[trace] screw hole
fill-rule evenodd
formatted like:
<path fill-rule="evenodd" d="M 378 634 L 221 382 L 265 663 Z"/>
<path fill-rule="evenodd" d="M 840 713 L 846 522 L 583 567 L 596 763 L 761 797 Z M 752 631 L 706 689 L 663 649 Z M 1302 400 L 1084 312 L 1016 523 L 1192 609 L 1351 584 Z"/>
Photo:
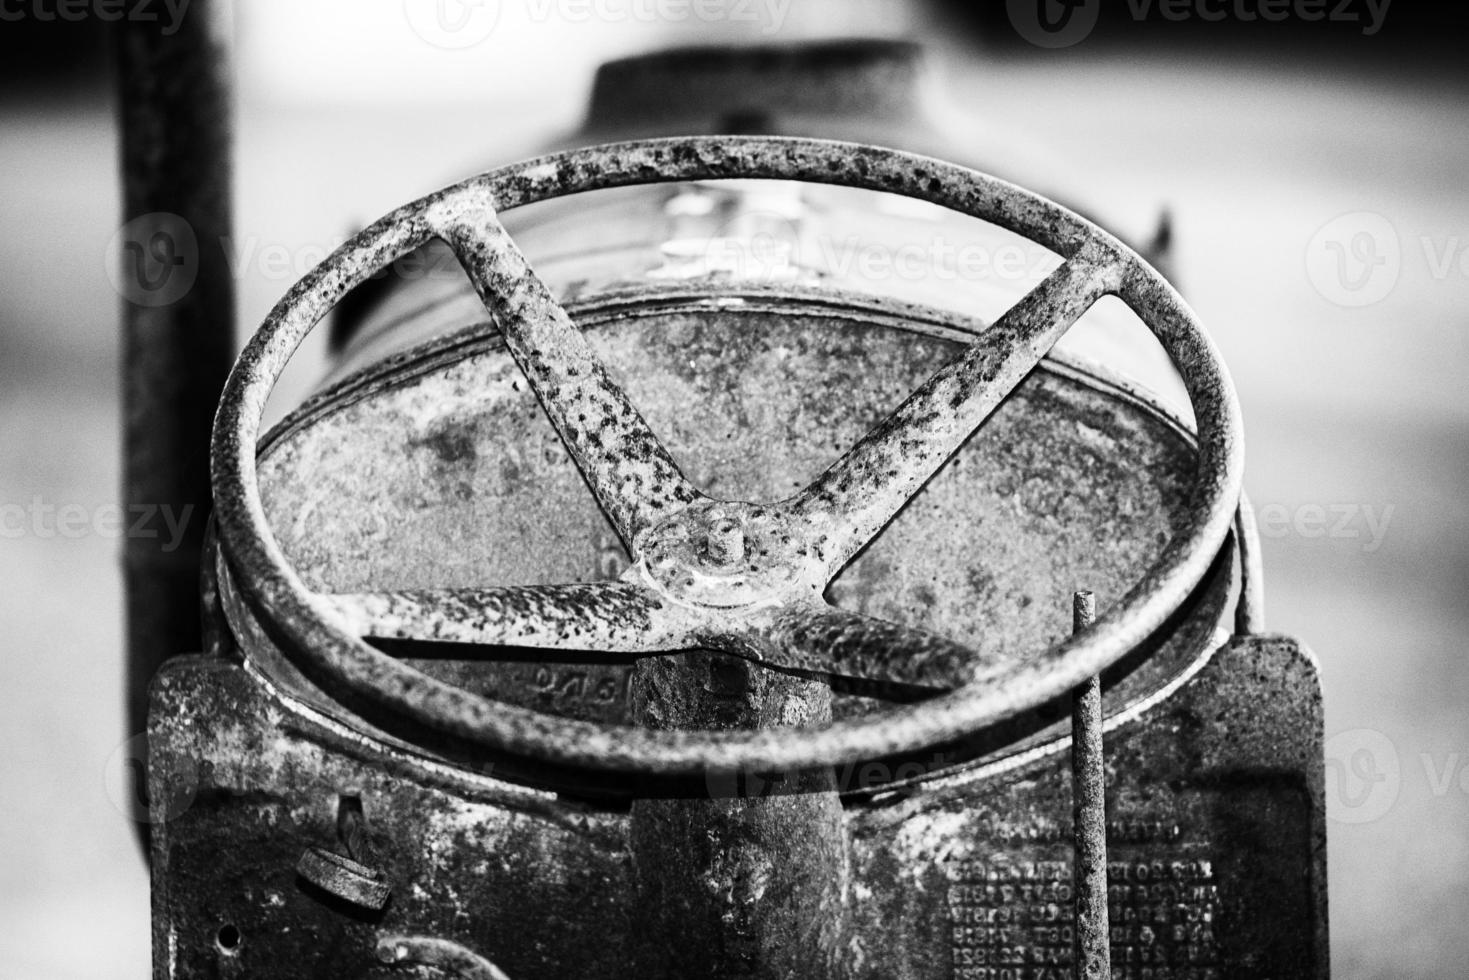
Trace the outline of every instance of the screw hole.
<path fill-rule="evenodd" d="M 242 936 L 238 927 L 230 923 L 222 926 L 216 936 L 216 944 L 222 952 L 233 955 L 238 952 L 242 940 Z"/>

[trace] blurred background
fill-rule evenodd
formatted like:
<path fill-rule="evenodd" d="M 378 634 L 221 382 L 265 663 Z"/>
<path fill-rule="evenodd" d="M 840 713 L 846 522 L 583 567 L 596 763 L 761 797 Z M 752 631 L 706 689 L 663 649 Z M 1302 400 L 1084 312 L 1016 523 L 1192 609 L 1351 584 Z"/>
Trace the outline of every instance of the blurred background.
<path fill-rule="evenodd" d="M 1344 979 L 1464 977 L 1469 947 L 1469 453 L 1469 85 L 1460 65 L 1469 14 L 1365 0 L 1081 3 L 1062 32 L 1037 31 L 1033 4 L 782 0 L 697 4 L 636 0 L 453 0 L 253 0 L 237 4 L 235 240 L 230 247 L 240 324 L 252 329 L 293 281 L 358 226 L 461 175 L 534 152 L 580 127 L 595 65 L 612 57 L 689 43 L 777 43 L 836 37 L 910 37 L 929 45 L 942 126 L 987 169 L 1068 199 L 1137 241 L 1169 211 L 1179 284 L 1221 346 L 1242 397 L 1247 433 L 1246 483 L 1261 519 L 1269 628 L 1301 637 L 1320 657 L 1326 704 L 1333 974 Z M 121 222 L 115 113 L 105 15 L 187 17 L 187 2 L 0 0 L 0 505 L 7 509 L 0 539 L 0 691 L 0 976 L 39 980 L 149 975 L 149 894 L 119 760 L 126 757 L 119 531 L 95 516 L 119 497 L 118 296 L 108 277 L 108 251 Z M 294 384 L 304 387 L 321 367 L 316 348 Z"/>

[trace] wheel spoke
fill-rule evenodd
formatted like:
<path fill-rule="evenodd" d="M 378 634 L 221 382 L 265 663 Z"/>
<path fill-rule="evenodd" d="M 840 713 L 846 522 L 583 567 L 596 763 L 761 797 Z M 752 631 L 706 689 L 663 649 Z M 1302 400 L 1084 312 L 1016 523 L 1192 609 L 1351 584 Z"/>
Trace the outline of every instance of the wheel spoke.
<path fill-rule="evenodd" d="M 1070 326 L 1103 295 L 1116 288 L 1120 276 L 1119 267 L 1100 246 L 1088 245 L 1058 268 L 986 330 L 959 356 L 937 372 L 790 503 L 797 517 L 807 521 L 829 573 L 834 574 L 874 536 L 970 436 L 1049 351 Z"/>
<path fill-rule="evenodd" d="M 768 650 L 764 657 L 772 665 L 851 679 L 905 696 L 938 693 L 964 685 L 990 664 L 978 651 L 926 631 L 828 607 L 790 609 L 777 618 L 764 637 Z"/>
<path fill-rule="evenodd" d="M 638 534 L 700 497 L 621 389 L 612 380 L 578 328 L 532 269 L 496 218 L 491 196 L 483 189 L 472 188 L 439 202 L 429 212 L 433 230 L 454 250 L 484 304 L 502 330 L 509 349 L 596 496 L 634 556 Z"/>
<path fill-rule="evenodd" d="M 691 629 L 685 619 L 647 590 L 625 583 L 579 584 L 317 595 L 317 600 L 345 624 L 350 633 L 372 638 L 631 653 L 666 651 L 689 646 Z"/>

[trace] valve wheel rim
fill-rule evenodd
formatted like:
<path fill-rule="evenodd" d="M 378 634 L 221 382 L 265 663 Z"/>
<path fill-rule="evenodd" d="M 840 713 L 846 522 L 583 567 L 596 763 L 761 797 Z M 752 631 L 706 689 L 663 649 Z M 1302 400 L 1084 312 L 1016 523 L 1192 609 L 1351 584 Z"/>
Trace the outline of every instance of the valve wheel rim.
<path fill-rule="evenodd" d="M 551 155 L 487 172 L 401 207 L 360 232 L 307 274 L 282 298 L 244 349 L 227 381 L 212 435 L 212 477 L 220 542 L 243 597 L 285 642 L 292 657 L 330 693 L 354 696 L 481 747 L 560 765 L 656 776 L 727 770 L 794 770 L 906 753 L 957 739 L 1057 697 L 1105 669 L 1157 630 L 1203 577 L 1231 527 L 1240 492 L 1243 461 L 1239 406 L 1226 369 L 1192 311 L 1164 279 L 1117 239 L 1074 213 L 1023 188 L 957 165 L 899 151 L 840 142 L 776 137 L 701 137 L 609 144 Z M 272 534 L 259 493 L 256 446 L 268 396 L 300 342 L 347 292 L 393 260 L 444 234 L 444 217 L 486 207 L 501 211 L 572 193 L 622 186 L 724 178 L 792 180 L 848 186 L 924 200 L 1020 234 L 1062 256 L 1060 275 L 1091 263 L 1106 273 L 1061 333 L 1102 296 L 1115 295 L 1132 308 L 1172 356 L 1193 404 L 1198 430 L 1198 463 L 1188 498 L 1188 518 L 1147 571 L 1090 630 L 996 675 L 979 677 L 933 699 L 810 728 L 737 731 L 670 731 L 578 721 L 486 699 L 434 679 L 372 647 L 300 580 Z M 465 265 L 482 298 L 495 283 Z"/>

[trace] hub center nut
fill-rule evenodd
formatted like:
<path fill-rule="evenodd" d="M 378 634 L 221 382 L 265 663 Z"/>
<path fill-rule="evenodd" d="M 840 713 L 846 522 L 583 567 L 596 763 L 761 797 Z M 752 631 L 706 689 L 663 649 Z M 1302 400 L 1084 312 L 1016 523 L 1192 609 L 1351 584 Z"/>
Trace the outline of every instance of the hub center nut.
<path fill-rule="evenodd" d="M 761 505 L 725 502 L 711 502 L 688 509 L 654 529 L 645 542 L 642 553 L 647 574 L 667 595 L 682 602 L 711 607 L 732 608 L 762 603 L 790 590 L 801 578 L 809 557 L 784 522 L 784 516 Z"/>
<path fill-rule="evenodd" d="M 743 529 L 738 521 L 727 517 L 722 517 L 711 521 L 705 536 L 705 552 L 710 561 L 719 565 L 733 565 L 743 560 L 745 556 L 745 539 Z"/>

